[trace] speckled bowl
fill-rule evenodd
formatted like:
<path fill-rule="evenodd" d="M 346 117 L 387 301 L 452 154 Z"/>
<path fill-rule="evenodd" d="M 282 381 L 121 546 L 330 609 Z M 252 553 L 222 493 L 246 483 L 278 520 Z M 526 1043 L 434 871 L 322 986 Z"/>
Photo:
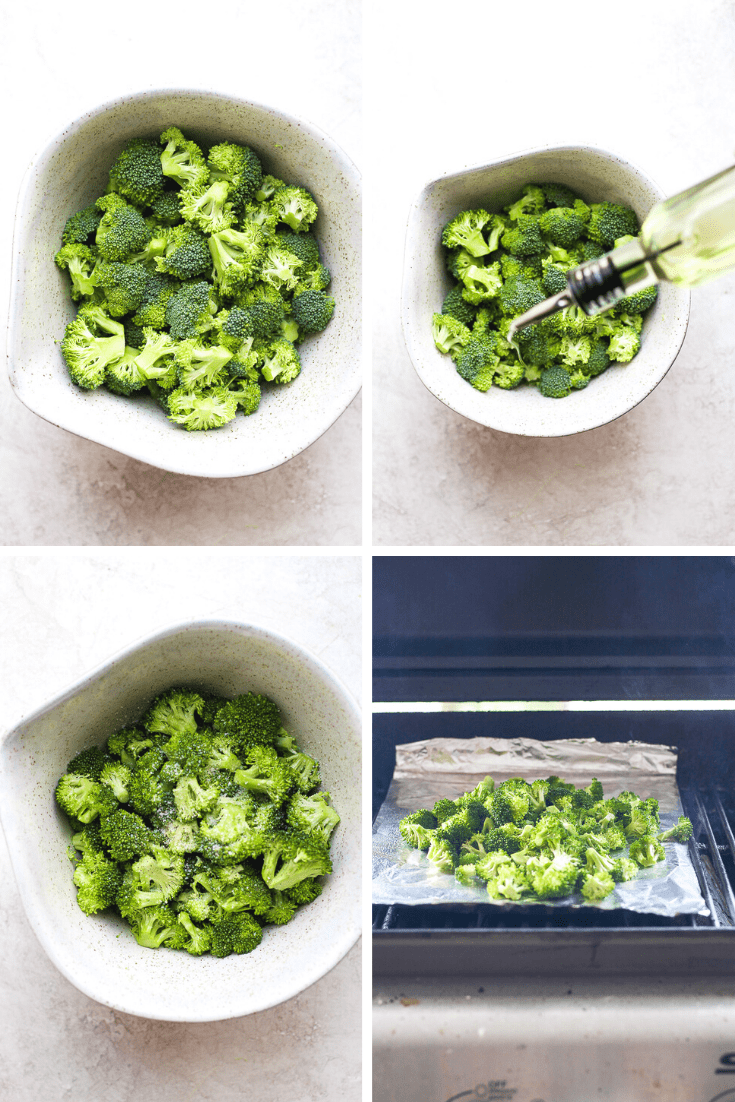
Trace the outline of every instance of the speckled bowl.
<path fill-rule="evenodd" d="M 260 627 L 223 621 L 199 621 L 169 628 L 123 650 L 5 734 L 0 745 L 0 812 L 21 897 L 34 932 L 56 967 L 81 991 L 106 1005 L 131 1014 L 172 1021 L 208 1021 L 235 1017 L 266 1009 L 296 995 L 330 970 L 356 941 L 360 930 L 361 850 L 361 729 L 358 708 L 347 690 L 314 655 L 292 641 Z M 229 696 L 249 690 L 268 693 L 281 707 L 285 726 L 320 763 L 323 783 L 341 817 L 332 845 L 334 873 L 326 879 L 323 894 L 284 927 L 266 927 L 261 945 L 249 955 L 220 958 L 141 948 L 121 919 L 112 913 L 88 917 L 77 907 L 68 852 L 70 825 L 54 803 L 54 787 L 71 757 L 84 747 L 100 743 L 116 729 L 138 718 L 156 694 L 178 682 Z"/>
<path fill-rule="evenodd" d="M 21 190 L 15 222 L 8 344 L 9 376 L 19 398 L 34 412 L 54 424 L 127 455 L 172 472 L 209 477 L 234 477 L 265 471 L 287 461 L 310 445 L 335 422 L 360 389 L 361 266 L 360 176 L 350 159 L 329 137 L 309 123 L 263 105 L 207 91 L 163 90 L 145 92 L 107 103 L 76 120 L 50 142 L 28 170 Z M 66 276 L 52 263 L 67 216 L 91 202 L 105 190 L 109 168 L 123 145 L 135 135 L 158 136 L 168 125 L 178 125 L 188 135 L 205 142 L 228 140 L 250 144 L 260 155 L 266 170 L 290 182 L 302 184 L 314 194 L 320 209 L 315 228 L 326 264 L 332 271 L 336 311 L 327 329 L 301 345 L 303 370 L 292 385 L 267 389 L 257 414 L 241 416 L 216 431 L 190 433 L 170 423 L 148 394 L 132 400 L 114 395 L 105 388 L 86 393 L 71 382 L 57 343 L 75 312 Z"/>
<path fill-rule="evenodd" d="M 495 387 L 481 394 L 458 375 L 450 358 L 435 349 L 430 322 L 451 285 L 440 240 L 443 225 L 462 210 L 480 207 L 496 212 L 518 195 L 525 184 L 556 181 L 568 185 L 588 202 L 617 201 L 633 208 L 641 221 L 664 193 L 639 170 L 615 154 L 589 147 L 540 148 L 442 178 L 428 183 L 412 207 L 408 220 L 401 310 L 406 345 L 415 368 L 424 385 L 447 406 L 477 423 L 509 433 L 537 437 L 570 435 L 606 424 L 630 410 L 652 391 L 672 365 L 684 340 L 689 316 L 689 292 L 669 284 L 661 284 L 658 301 L 645 317 L 641 350 L 629 365 L 612 365 L 584 389 L 559 400 L 544 398 L 536 387 L 524 384 L 508 392 Z"/>

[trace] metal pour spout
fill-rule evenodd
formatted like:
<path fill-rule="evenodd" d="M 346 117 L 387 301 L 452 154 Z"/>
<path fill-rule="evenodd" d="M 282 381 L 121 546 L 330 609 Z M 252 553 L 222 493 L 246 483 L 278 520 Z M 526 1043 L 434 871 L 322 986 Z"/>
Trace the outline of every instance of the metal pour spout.
<path fill-rule="evenodd" d="M 651 255 L 647 254 L 640 240 L 636 238 L 622 244 L 606 255 L 587 262 L 567 272 L 567 288 L 533 307 L 513 320 L 509 329 L 508 340 L 512 340 L 518 331 L 570 306 L 578 306 L 588 315 L 596 315 L 612 308 L 624 297 L 658 282 L 659 276 L 651 264 L 660 253 L 674 247 L 679 241 L 668 244 L 665 249 Z"/>

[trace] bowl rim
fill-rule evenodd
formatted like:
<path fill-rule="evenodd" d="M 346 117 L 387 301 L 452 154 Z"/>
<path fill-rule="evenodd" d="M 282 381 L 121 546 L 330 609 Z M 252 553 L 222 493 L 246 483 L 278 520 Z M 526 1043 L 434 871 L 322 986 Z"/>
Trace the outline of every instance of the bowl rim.
<path fill-rule="evenodd" d="M 55 944 L 47 935 L 46 927 L 38 920 L 35 908 L 27 906 L 27 892 L 32 874 L 24 859 L 18 861 L 13 839 L 21 828 L 16 821 L 13 805 L 0 798 L 0 824 L 7 840 L 10 861 L 25 915 L 39 943 L 58 971 L 82 993 L 101 1004 L 125 1013 L 154 1020 L 189 1022 L 222 1021 L 264 1011 L 292 999 L 321 979 L 337 965 L 357 941 L 361 933 L 360 919 L 343 924 L 342 937 L 327 941 L 318 958 L 311 958 L 311 967 L 304 969 L 292 990 L 285 997 L 269 998 L 265 987 L 256 1005 L 239 1006 L 232 998 L 230 1012 L 222 1014 L 159 1014 L 127 1004 L 125 1000 L 116 998 L 114 990 L 110 997 L 79 978 L 67 965 L 66 958 L 57 952 Z M 350 689 L 313 651 L 283 633 L 256 623 L 222 618 L 195 618 L 174 623 L 151 632 L 120 649 L 8 728 L 0 732 L 0 796 L 9 785 L 6 764 L 9 744 L 15 735 L 66 702 L 110 671 L 117 663 L 149 645 L 192 630 L 223 630 L 272 642 L 306 661 L 339 698 L 354 723 L 362 752 L 362 714 L 356 699 Z M 357 879 L 362 890 L 362 875 Z"/>
<path fill-rule="evenodd" d="M 59 422 L 50 410 L 43 411 L 35 408 L 32 396 L 23 386 L 22 370 L 15 364 L 14 349 L 23 300 L 22 282 L 18 275 L 22 261 L 20 243 L 28 221 L 29 207 L 36 189 L 35 173 L 58 149 L 63 141 L 76 134 L 90 122 L 117 108 L 166 96 L 220 100 L 269 113 L 300 129 L 329 150 L 347 176 L 362 203 L 361 174 L 354 161 L 332 137 L 308 119 L 252 99 L 247 99 L 206 87 L 161 86 L 117 96 L 80 114 L 60 130 L 56 131 L 41 144 L 24 172 L 15 206 L 11 246 L 11 272 L 6 343 L 6 364 L 11 387 L 17 398 L 32 412 L 46 421 L 80 439 L 89 440 L 111 451 L 168 472 L 196 477 L 215 478 L 244 477 L 266 472 L 286 463 L 314 444 L 343 414 L 361 390 L 363 352 L 358 346 L 359 354 L 354 357 L 355 366 L 345 385 L 341 407 L 337 413 L 320 419 L 304 443 L 286 455 L 274 458 L 266 464 L 233 465 L 231 460 L 217 471 L 193 469 L 191 464 L 159 458 L 157 449 L 138 446 L 135 438 L 124 452 L 106 442 L 92 424 L 90 432 L 83 433 Z M 361 278 L 358 273 L 358 299 L 362 300 Z"/>
<path fill-rule="evenodd" d="M 458 180 L 480 171 L 499 168 L 538 154 L 567 154 L 582 153 L 596 155 L 608 161 L 613 160 L 629 170 L 658 195 L 660 201 L 667 197 L 659 185 L 635 163 L 613 150 L 581 143 L 560 145 L 539 145 L 504 155 L 492 161 L 472 165 L 455 172 L 448 171 L 428 181 L 422 188 L 409 208 L 404 241 L 403 266 L 400 303 L 402 333 L 405 346 L 412 364 L 423 385 L 436 399 L 461 416 L 496 432 L 533 439 L 549 439 L 577 435 L 605 426 L 626 415 L 652 393 L 676 362 L 687 334 L 690 317 L 691 291 L 676 287 L 682 316 L 680 323 L 681 332 L 672 357 L 668 365 L 639 397 L 623 410 L 610 416 L 601 413 L 579 428 L 557 432 L 533 432 L 498 426 L 492 423 L 492 410 L 488 407 L 483 418 L 474 416 L 464 409 L 460 409 L 446 396 L 438 394 L 431 382 L 413 331 L 413 309 L 410 303 L 413 281 L 411 270 L 411 248 L 415 217 L 421 205 L 436 186 L 449 179 Z"/>

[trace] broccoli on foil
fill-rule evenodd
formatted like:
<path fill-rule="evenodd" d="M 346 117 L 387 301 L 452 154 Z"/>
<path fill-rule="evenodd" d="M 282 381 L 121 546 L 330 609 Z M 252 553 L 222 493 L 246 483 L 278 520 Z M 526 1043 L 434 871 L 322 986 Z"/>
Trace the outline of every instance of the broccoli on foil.
<path fill-rule="evenodd" d="M 512 778 L 496 785 L 491 777 L 484 778 L 474 789 L 455 800 L 441 799 L 432 808 L 415 810 L 400 820 L 399 831 L 406 845 L 424 851 L 436 870 L 450 874 L 464 887 L 485 883 L 489 897 L 531 903 L 563 898 L 579 890 L 587 903 L 594 904 L 608 896 L 618 883 L 634 879 L 639 871 L 665 859 L 664 842 L 687 843 L 693 832 L 691 820 L 683 816 L 668 830 L 661 832 L 658 801 L 651 797 L 643 800 L 630 791 L 605 800 L 601 783 L 596 778 L 587 786 L 578 788 L 555 775 L 529 783 L 520 778 Z"/>

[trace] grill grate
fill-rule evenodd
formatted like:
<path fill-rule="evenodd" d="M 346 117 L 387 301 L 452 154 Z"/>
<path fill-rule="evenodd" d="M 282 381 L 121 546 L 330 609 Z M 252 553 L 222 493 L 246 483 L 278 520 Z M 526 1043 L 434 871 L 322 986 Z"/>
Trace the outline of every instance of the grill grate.
<path fill-rule="evenodd" d="M 457 932 L 483 930 L 553 931 L 574 929 L 619 931 L 624 930 L 655 931 L 735 927 L 735 833 L 733 829 L 734 813 L 725 808 L 730 796 L 712 789 L 705 793 L 684 790 L 681 794 L 685 812 L 692 820 L 694 832 L 689 851 L 711 917 L 683 915 L 670 918 L 621 910 L 604 911 L 593 908 L 552 908 L 541 905 L 508 907 L 481 904 L 477 906 L 433 906 L 379 905 L 373 907 L 373 931 L 377 936 L 403 931 L 436 931 Z"/>

